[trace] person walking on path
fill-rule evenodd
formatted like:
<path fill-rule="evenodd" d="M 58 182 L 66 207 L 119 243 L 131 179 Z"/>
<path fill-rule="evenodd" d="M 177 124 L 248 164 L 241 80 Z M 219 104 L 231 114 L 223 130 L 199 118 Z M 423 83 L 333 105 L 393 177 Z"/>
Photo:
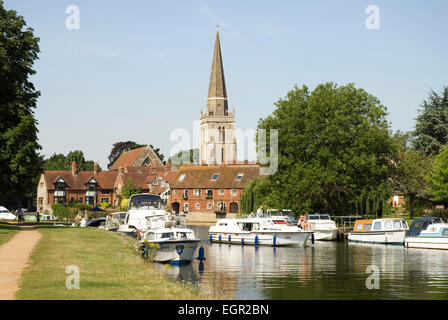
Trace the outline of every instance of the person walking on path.
<path fill-rule="evenodd" d="M 18 224 L 20 224 L 23 220 L 23 211 L 20 207 L 16 212 L 17 214 Z"/>
<path fill-rule="evenodd" d="M 40 221 L 40 213 L 38 212 L 37 211 L 36 218 L 37 223 L 41 222 Z"/>

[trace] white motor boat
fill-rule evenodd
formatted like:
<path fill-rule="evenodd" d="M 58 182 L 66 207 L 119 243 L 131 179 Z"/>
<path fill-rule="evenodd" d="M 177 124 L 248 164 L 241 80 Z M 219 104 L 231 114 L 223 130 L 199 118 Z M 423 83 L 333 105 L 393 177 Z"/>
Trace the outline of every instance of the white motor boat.
<path fill-rule="evenodd" d="M 407 223 L 404 219 L 387 218 L 383 219 L 370 219 L 358 220 L 356 221 L 352 232 L 349 232 L 348 237 L 348 241 L 363 242 L 368 243 L 391 244 L 403 245 L 406 232 L 409 230 Z"/>
<path fill-rule="evenodd" d="M 235 244 L 261 245 L 276 246 L 287 246 L 306 245 L 307 241 L 314 232 L 308 231 L 304 231 L 300 229 L 295 225 L 289 224 L 285 218 L 281 217 L 269 217 L 267 218 L 224 219 L 217 221 L 216 225 L 209 228 L 209 238 L 211 242 L 215 242 Z"/>
<path fill-rule="evenodd" d="M 17 219 L 16 215 L 12 214 L 9 210 L 2 206 L 0 206 L 0 219 L 11 220 L 15 220 Z"/>
<path fill-rule="evenodd" d="M 307 214 L 306 216 L 307 220 L 310 224 L 311 231 L 313 231 L 315 240 L 337 240 L 338 230 L 336 224 L 330 217 L 328 214 L 321 214 L 317 213 L 315 214 Z"/>
<path fill-rule="evenodd" d="M 118 227 L 118 232 L 126 234 L 134 234 L 137 232 L 143 233 L 148 230 L 148 222 L 147 218 L 152 217 L 159 217 L 166 218 L 166 212 L 163 207 L 162 200 L 159 195 L 147 194 L 135 194 L 130 197 L 124 223 L 120 224 Z"/>
<path fill-rule="evenodd" d="M 174 215 L 176 216 L 162 217 L 158 216 L 148 217 L 148 229 L 139 240 L 146 245 L 145 249 L 154 252 L 152 259 L 153 261 L 174 264 L 182 264 L 191 262 L 194 258 L 194 253 L 200 241 L 195 235 L 193 230 L 186 226 L 186 215 Z"/>
<path fill-rule="evenodd" d="M 444 223 L 441 218 L 435 217 L 423 217 L 419 219 L 412 222 L 410 229 L 406 235 L 405 240 L 405 246 L 408 248 L 415 248 L 438 249 L 448 249 L 448 223 Z"/>

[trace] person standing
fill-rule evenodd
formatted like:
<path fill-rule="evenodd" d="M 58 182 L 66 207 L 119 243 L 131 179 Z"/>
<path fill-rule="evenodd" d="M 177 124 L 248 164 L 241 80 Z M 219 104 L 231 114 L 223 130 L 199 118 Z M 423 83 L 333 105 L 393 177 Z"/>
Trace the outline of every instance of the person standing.
<path fill-rule="evenodd" d="M 41 222 L 40 221 L 40 213 L 38 212 L 37 211 L 36 218 L 37 223 Z"/>
<path fill-rule="evenodd" d="M 261 204 L 260 206 L 257 210 L 257 215 L 256 213 L 257 218 L 262 218 L 263 216 L 263 208 Z"/>

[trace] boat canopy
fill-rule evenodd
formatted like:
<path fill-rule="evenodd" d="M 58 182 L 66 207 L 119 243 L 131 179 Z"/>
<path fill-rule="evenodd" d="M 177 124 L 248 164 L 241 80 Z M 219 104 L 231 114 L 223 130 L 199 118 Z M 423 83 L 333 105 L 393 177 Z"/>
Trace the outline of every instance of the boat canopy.
<path fill-rule="evenodd" d="M 306 217 L 309 220 L 331 220 L 329 214 L 319 213 L 313 213 L 311 214 L 307 214 Z"/>
<path fill-rule="evenodd" d="M 429 224 L 439 223 L 443 223 L 442 219 L 438 217 L 422 217 L 417 220 L 413 221 L 411 225 L 409 230 L 406 235 L 409 236 L 418 236 L 422 230 L 425 230 Z"/>
<path fill-rule="evenodd" d="M 129 200 L 128 209 L 151 209 L 149 208 L 157 209 L 161 208 L 162 200 L 160 196 L 159 195 L 147 194 L 135 194 L 131 196 Z"/>

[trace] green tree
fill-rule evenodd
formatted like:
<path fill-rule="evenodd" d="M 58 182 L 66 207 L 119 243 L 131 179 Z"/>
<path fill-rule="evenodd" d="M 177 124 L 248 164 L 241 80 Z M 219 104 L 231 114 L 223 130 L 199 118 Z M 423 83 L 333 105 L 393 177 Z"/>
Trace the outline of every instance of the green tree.
<path fill-rule="evenodd" d="M 397 159 L 395 162 L 396 169 L 392 175 L 392 183 L 396 190 L 402 192 L 409 200 L 410 218 L 414 218 L 414 204 L 417 199 L 422 199 L 426 197 L 426 193 L 425 190 L 427 186 L 426 178 L 431 165 L 431 157 L 417 151 L 411 148 L 405 148 L 400 148 Z"/>
<path fill-rule="evenodd" d="M 301 88 L 296 87 L 276 103 L 277 109 L 266 118 L 259 121 L 258 129 L 278 129 L 278 172 L 265 179 L 263 204 L 279 208 L 289 208 L 299 213 L 306 213 L 310 211 L 322 211 L 334 214 L 347 214 L 357 211 L 359 206 L 370 208 L 378 207 L 389 194 L 387 181 L 391 170 L 390 159 L 396 152 L 386 118 L 386 109 L 377 98 L 369 94 L 362 89 L 355 88 L 353 84 L 337 86 L 331 82 L 317 86 L 311 93 L 305 85 Z M 257 144 L 258 152 L 264 147 Z"/>
<path fill-rule="evenodd" d="M 131 195 L 135 194 L 142 193 L 142 189 L 140 186 L 136 188 L 135 187 L 132 179 L 130 179 L 126 182 L 128 183 L 123 187 L 122 194 L 123 198 L 129 199 L 131 196 Z"/>
<path fill-rule="evenodd" d="M 434 158 L 434 162 L 432 167 L 427 177 L 427 180 L 429 184 L 427 191 L 432 197 L 433 201 L 441 202 L 446 205 L 448 204 L 448 146 L 443 146 L 439 154 Z"/>
<path fill-rule="evenodd" d="M 418 116 L 416 119 L 416 124 L 414 134 L 414 139 L 412 142 L 414 149 L 426 154 L 438 154 L 442 146 L 448 143 L 448 87 L 444 87 L 440 95 L 433 91 L 430 92 L 428 99 L 423 102 L 422 107 Z"/>
<path fill-rule="evenodd" d="M 63 154 L 53 154 L 49 159 L 45 160 L 43 166 L 44 170 L 71 170 L 72 162 L 75 161 L 76 165 L 78 171 L 93 171 L 94 167 L 94 160 L 85 160 L 83 152 L 79 150 L 74 151 L 70 151 L 65 157 Z M 97 165 L 98 172 L 101 171 L 101 166 Z"/>
<path fill-rule="evenodd" d="M 9 203 L 15 206 L 26 197 L 30 197 L 35 194 L 37 177 L 41 174 L 42 159 L 37 152 L 40 148 L 37 137 L 37 124 L 34 114 L 34 109 L 40 94 L 29 80 L 34 73 L 33 67 L 34 61 L 38 59 L 39 48 L 38 44 L 39 38 L 35 37 L 33 29 L 29 27 L 25 29 L 26 23 L 23 17 L 18 15 L 16 11 L 9 11 L 4 8 L 4 2 L 0 0 L 0 128 L 0 203 Z"/>
<path fill-rule="evenodd" d="M 199 150 L 198 148 L 194 148 L 196 149 L 192 149 L 181 151 L 168 159 L 168 162 L 177 166 L 180 166 L 184 164 L 191 164 L 198 163 L 198 165 L 200 161 Z M 185 155 L 189 159 L 184 159 Z"/>

